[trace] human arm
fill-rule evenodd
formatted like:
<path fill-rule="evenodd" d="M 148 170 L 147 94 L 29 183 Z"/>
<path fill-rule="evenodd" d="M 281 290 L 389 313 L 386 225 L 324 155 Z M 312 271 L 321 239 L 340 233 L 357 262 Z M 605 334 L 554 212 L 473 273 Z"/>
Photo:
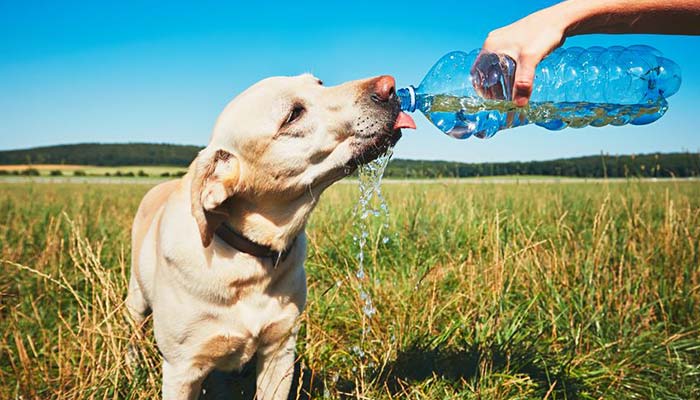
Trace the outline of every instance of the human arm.
<path fill-rule="evenodd" d="M 492 31 L 484 42 L 483 50 L 495 53 L 505 54 L 516 60 L 517 66 L 514 80 L 513 99 L 517 106 L 526 106 L 532 91 L 535 69 L 538 63 L 553 50 L 563 44 L 566 37 L 592 33 L 647 33 L 700 35 L 700 0 L 568 0 L 529 15 L 507 26 Z"/>

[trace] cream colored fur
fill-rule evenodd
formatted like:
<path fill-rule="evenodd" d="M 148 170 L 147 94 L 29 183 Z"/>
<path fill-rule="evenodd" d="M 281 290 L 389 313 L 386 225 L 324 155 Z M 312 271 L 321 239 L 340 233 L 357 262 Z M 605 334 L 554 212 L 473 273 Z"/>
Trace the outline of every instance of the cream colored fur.
<path fill-rule="evenodd" d="M 296 77 L 277 77 L 261 81 L 241 94 L 226 107 L 216 122 L 210 142 L 200 153 L 182 179 L 163 183 L 150 190 L 144 198 L 134 220 L 132 234 L 132 267 L 127 305 L 137 324 L 142 325 L 148 312 L 152 312 L 155 337 L 163 358 L 163 399 L 194 399 L 199 396 L 202 381 L 213 370 L 238 370 L 257 354 L 257 399 L 282 399 L 288 396 L 293 370 L 297 318 L 304 308 L 306 297 L 306 278 L 303 266 L 306 250 L 305 224 L 322 191 L 355 168 L 359 156 L 387 145 L 390 137 L 397 138 L 392 126 L 399 109 L 393 102 L 383 103 L 369 100 L 375 79 L 351 82 L 328 88 L 309 74 Z M 215 226 L 225 220 L 251 240 L 279 251 L 294 243 L 289 256 L 275 267 L 270 260 L 239 252 L 214 235 Z"/>

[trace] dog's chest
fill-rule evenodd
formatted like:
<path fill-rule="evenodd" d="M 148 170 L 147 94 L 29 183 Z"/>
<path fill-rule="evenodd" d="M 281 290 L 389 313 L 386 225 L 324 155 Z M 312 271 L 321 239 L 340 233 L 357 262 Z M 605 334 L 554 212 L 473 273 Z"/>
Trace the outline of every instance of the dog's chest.
<path fill-rule="evenodd" d="M 194 361 L 193 366 L 213 366 L 222 370 L 240 369 L 258 351 L 278 346 L 287 338 L 294 327 L 296 319 L 304 307 L 306 295 L 306 279 L 303 266 L 304 250 L 300 248 L 289 256 L 283 263 L 275 267 L 271 263 L 235 251 L 215 240 L 209 250 L 211 253 L 193 257 L 196 252 L 189 250 L 184 246 L 169 246 L 162 249 L 167 273 L 160 274 L 169 282 L 159 286 L 157 319 L 160 324 L 159 335 L 165 339 L 158 344 L 168 352 L 184 351 L 184 357 Z M 178 310 L 175 318 L 167 317 L 168 312 L 163 310 Z"/>
<path fill-rule="evenodd" d="M 242 368 L 253 356 L 259 350 L 263 350 L 280 345 L 289 335 L 294 327 L 295 321 L 300 311 L 295 304 L 265 293 L 255 293 L 242 297 L 233 307 L 214 313 L 208 312 L 210 320 L 202 330 L 204 336 L 197 352 L 200 359 L 215 364 L 217 369 L 226 370 L 237 370 Z"/>

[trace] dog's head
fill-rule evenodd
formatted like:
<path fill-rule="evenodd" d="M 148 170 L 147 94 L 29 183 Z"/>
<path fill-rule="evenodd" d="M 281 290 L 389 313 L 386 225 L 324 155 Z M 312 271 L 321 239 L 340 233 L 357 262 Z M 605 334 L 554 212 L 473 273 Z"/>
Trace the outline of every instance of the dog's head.
<path fill-rule="evenodd" d="M 395 94 L 394 79 L 388 76 L 350 82 L 332 87 L 325 87 L 319 79 L 307 74 L 294 77 L 277 77 L 266 79 L 252 86 L 228 104 L 218 119 L 208 146 L 200 152 L 191 169 L 192 212 L 199 224 L 203 243 L 206 247 L 211 241 L 214 224 L 231 212 L 225 205 L 234 197 L 242 204 L 262 210 L 284 219 L 294 219 L 301 209 L 308 214 L 320 193 L 332 183 L 353 172 L 358 165 L 369 162 L 383 153 L 401 137 L 401 127 L 414 127 L 411 118 L 400 112 L 400 104 Z"/>

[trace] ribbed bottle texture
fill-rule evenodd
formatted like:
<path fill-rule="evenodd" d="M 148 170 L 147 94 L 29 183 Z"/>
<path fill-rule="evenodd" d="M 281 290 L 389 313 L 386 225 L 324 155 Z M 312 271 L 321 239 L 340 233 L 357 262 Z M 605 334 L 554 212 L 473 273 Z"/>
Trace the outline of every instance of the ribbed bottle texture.
<path fill-rule="evenodd" d="M 446 134 L 462 139 L 472 136 L 483 138 L 491 137 L 500 130 L 533 123 L 550 130 L 558 130 L 568 127 L 579 128 L 587 126 L 623 125 L 628 124 L 641 125 L 657 121 L 666 111 L 668 106 L 666 99 L 678 91 L 681 81 L 680 68 L 673 62 L 663 57 L 659 51 L 649 46 L 638 45 L 627 47 L 615 46 L 607 48 L 598 47 L 558 49 L 541 61 L 536 70 L 533 90 L 529 105 L 523 108 L 516 107 L 511 101 L 516 64 L 510 57 L 492 53 L 483 53 L 477 50 L 468 53 L 457 51 L 446 54 L 431 69 L 417 88 L 411 86 L 397 91 L 404 111 L 421 110 L 431 122 Z"/>

